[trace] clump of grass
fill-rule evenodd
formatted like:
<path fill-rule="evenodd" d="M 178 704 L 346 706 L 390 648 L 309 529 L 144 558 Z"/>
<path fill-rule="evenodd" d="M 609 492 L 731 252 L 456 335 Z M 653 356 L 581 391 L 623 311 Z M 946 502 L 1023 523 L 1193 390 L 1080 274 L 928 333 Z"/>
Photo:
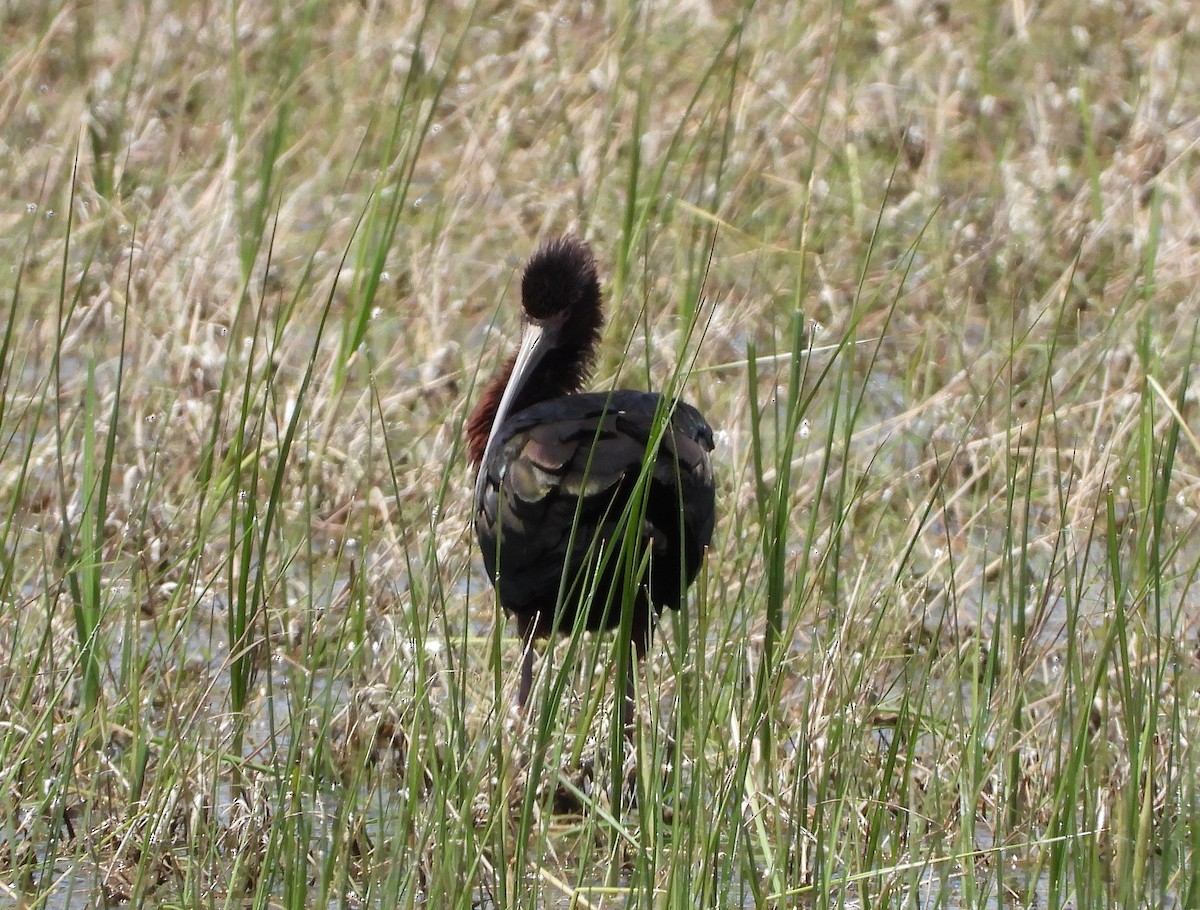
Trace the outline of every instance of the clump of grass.
<path fill-rule="evenodd" d="M 1197 489 L 1195 292 L 1197 57 L 1185 3 L 1111 9 L 1052 0 L 1036 6 L 851 5 L 791 14 L 762 6 L 569 10 L 247 6 L 206 13 L 185 5 L 12 8 L 3 15 L 10 64 L 0 88 L 5 320 L 0 355 L 0 888 L 25 903 L 668 905 L 1158 906 L 1196 902 Z M 511 328 L 512 274 L 541 236 L 570 229 L 587 234 L 606 268 L 611 317 L 594 382 L 683 391 L 718 429 L 718 536 L 686 612 L 666 621 L 636 688 L 643 719 L 627 767 L 615 756 L 612 642 L 572 637 L 547 658 L 535 714 L 521 726 L 508 713 L 518 651 L 474 558 L 461 420 Z"/>

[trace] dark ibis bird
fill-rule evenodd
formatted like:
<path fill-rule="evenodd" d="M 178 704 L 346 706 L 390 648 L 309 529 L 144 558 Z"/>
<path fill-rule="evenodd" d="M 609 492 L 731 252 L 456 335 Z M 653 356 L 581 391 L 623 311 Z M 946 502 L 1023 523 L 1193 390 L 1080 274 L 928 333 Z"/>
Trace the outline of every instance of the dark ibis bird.
<path fill-rule="evenodd" d="M 588 244 L 569 236 L 545 242 L 525 265 L 521 285 L 524 331 L 520 348 L 491 379 L 467 425 L 470 462 L 476 467 L 474 524 L 486 569 L 505 611 L 514 618 L 524 646 L 516 704 L 524 710 L 532 686 L 533 640 L 582 627 L 590 632 L 623 627 L 630 633 L 630 677 L 634 658 L 643 658 L 663 608 L 680 609 L 704 558 L 714 527 L 715 497 L 711 459 L 713 432 L 696 407 L 655 393 L 625 390 L 580 393 L 591 369 L 604 320 L 596 263 Z M 626 687 L 626 723 L 632 719 L 632 685 Z M 623 626 L 622 609 L 632 611 Z"/>

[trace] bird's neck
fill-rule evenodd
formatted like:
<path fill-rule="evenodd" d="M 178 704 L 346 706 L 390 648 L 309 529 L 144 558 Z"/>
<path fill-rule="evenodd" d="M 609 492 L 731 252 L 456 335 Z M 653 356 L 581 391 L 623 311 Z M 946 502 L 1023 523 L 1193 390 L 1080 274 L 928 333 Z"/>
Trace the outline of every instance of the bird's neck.
<path fill-rule="evenodd" d="M 508 413 L 511 416 L 537 403 L 577 392 L 591 371 L 593 352 L 591 346 L 578 349 L 558 348 L 548 352 L 536 368 L 525 377 Z M 501 367 L 489 382 L 467 424 L 468 456 L 472 465 L 478 467 L 482 461 L 487 443 L 504 392 L 511 381 L 516 358 L 513 354 Z"/>

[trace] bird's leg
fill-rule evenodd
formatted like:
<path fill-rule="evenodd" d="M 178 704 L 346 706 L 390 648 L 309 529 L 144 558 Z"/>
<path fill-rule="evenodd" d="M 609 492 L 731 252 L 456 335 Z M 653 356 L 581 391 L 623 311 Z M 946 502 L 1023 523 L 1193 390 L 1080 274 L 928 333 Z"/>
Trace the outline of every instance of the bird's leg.
<path fill-rule="evenodd" d="M 635 706 L 635 696 L 634 692 L 635 678 L 635 666 L 636 660 L 633 649 L 630 649 L 626 669 L 626 682 L 623 703 L 623 711 L 622 718 L 625 738 L 632 739 L 634 734 Z"/>
<path fill-rule="evenodd" d="M 517 616 L 517 622 L 518 630 L 522 644 L 522 656 L 518 689 L 516 694 L 515 703 L 518 714 L 525 716 L 529 697 L 532 689 L 533 677 L 533 669 L 535 654 L 534 642 L 537 635 L 541 612 L 528 616 Z"/>
<path fill-rule="evenodd" d="M 525 715 L 529 695 L 532 687 L 533 667 L 533 652 L 532 641 L 530 640 L 524 643 L 520 672 L 519 686 L 516 696 L 516 706 L 520 714 Z"/>
<path fill-rule="evenodd" d="M 636 667 L 644 659 L 650 639 L 652 620 L 647 618 L 645 611 L 639 610 L 634 615 L 629 644 L 626 648 L 625 681 L 621 716 L 623 724 L 621 734 L 614 759 L 611 797 L 615 804 L 624 804 L 624 793 L 631 800 L 635 800 L 637 795 L 636 767 L 637 741 L 635 686 Z M 630 750 L 631 761 L 627 761 L 626 753 Z"/>
<path fill-rule="evenodd" d="M 536 615 L 532 621 L 519 621 L 519 630 L 522 643 L 522 656 L 518 689 L 516 696 L 516 707 L 520 715 L 525 716 L 528 701 L 532 686 L 534 654 L 534 633 L 537 625 Z"/>
<path fill-rule="evenodd" d="M 652 633 L 652 624 L 644 618 L 640 610 L 635 616 L 631 632 L 631 646 L 628 651 L 623 711 L 624 732 L 626 737 L 632 739 L 634 734 L 635 710 L 635 683 L 636 667 L 644 660 Z"/>

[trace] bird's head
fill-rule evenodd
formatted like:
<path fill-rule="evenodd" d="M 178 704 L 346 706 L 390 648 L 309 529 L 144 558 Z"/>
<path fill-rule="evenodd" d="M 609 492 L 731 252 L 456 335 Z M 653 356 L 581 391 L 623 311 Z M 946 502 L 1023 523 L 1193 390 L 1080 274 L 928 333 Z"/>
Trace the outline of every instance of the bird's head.
<path fill-rule="evenodd" d="M 578 238 L 570 235 L 546 241 L 529 260 L 522 275 L 521 294 L 524 327 L 519 349 L 491 381 L 468 425 L 470 460 L 477 465 L 486 460 L 505 418 L 531 404 L 577 391 L 589 373 L 603 324 L 603 308 L 595 261 L 589 246 Z"/>

